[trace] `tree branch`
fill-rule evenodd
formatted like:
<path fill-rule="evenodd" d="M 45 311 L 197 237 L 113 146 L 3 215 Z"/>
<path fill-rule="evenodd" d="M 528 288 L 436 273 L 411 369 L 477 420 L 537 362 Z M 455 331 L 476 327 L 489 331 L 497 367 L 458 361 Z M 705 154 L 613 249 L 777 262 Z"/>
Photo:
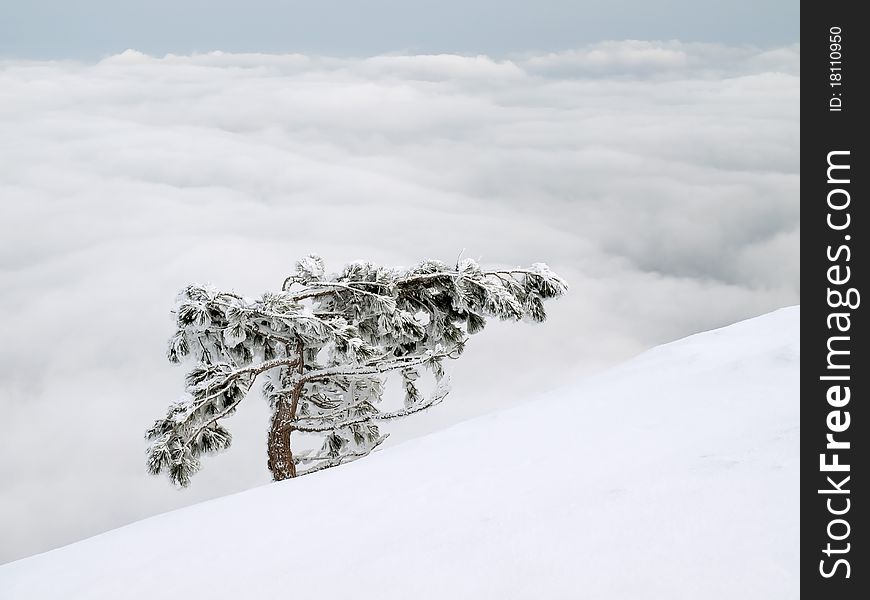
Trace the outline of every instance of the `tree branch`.
<path fill-rule="evenodd" d="M 248 305 L 244 306 L 239 306 L 228 303 L 212 300 L 213 303 L 229 308 L 233 308 L 253 313 L 258 316 L 282 319 L 299 320 L 314 320 L 319 322 L 326 326 L 334 329 L 334 326 L 328 321 L 321 319 L 313 314 L 307 314 L 303 312 L 295 313 L 276 313 L 255 308 Z"/>
<path fill-rule="evenodd" d="M 296 349 L 298 363 L 296 365 L 299 378 L 292 391 L 291 398 L 291 404 L 289 414 L 290 421 L 294 419 L 297 411 L 299 401 L 304 385 L 302 377 L 304 371 L 303 344 L 301 338 L 297 338 Z"/>
<path fill-rule="evenodd" d="M 293 422 L 293 429 L 305 433 L 322 433 L 350 427 L 354 425 L 363 424 L 372 421 L 383 421 L 408 416 L 432 407 L 440 403 L 443 399 L 432 399 L 415 407 L 411 407 L 389 412 L 381 412 L 379 411 L 359 417 L 329 425 L 299 425 L 299 420 L 316 420 L 321 417 L 301 417 L 297 420 Z M 341 411 L 352 409 L 352 406 Z M 325 421 L 328 417 L 324 416 Z"/>
<path fill-rule="evenodd" d="M 220 390 L 201 399 L 190 412 L 192 414 L 201 408 L 208 402 L 226 392 L 230 383 L 246 373 L 254 373 L 254 379 L 258 375 L 266 370 L 280 366 L 285 366 L 292 367 L 301 362 L 301 355 L 296 359 L 290 360 L 289 363 L 286 359 L 275 359 L 267 362 L 271 364 L 266 368 L 261 368 L 267 363 L 261 363 L 259 370 L 248 367 L 232 372 L 222 381 Z M 240 398 L 232 403 L 220 413 L 207 421 L 190 436 L 186 440 L 184 445 L 188 446 L 193 439 L 207 427 L 229 414 L 247 395 L 243 394 Z M 207 390 L 213 386 L 208 386 Z M 253 377 L 251 383 L 253 385 Z"/>
<path fill-rule="evenodd" d="M 321 415 L 309 415 L 297 417 L 295 422 L 306 421 L 312 421 L 329 419 L 334 418 L 342 413 L 350 411 L 361 406 L 370 401 L 366 398 L 361 400 L 360 400 L 353 404 Z"/>
<path fill-rule="evenodd" d="M 335 466 L 337 466 L 361 458 L 370 454 L 388 438 L 390 434 L 384 434 L 375 442 L 371 448 L 364 452 L 359 452 L 349 453 L 335 457 L 321 456 L 309 457 L 299 457 L 298 462 L 330 461 L 325 463 L 301 472 L 299 475 L 306 475 Z"/>
<path fill-rule="evenodd" d="M 411 407 L 386 413 L 375 413 L 369 417 L 373 420 L 389 420 L 406 416 L 417 413 L 432 407 L 442 402 L 443 398 L 438 399 L 433 399 L 416 407 Z"/>
<path fill-rule="evenodd" d="M 200 433 L 213 424 L 216 424 L 218 420 L 226 416 L 235 409 L 245 397 L 244 395 L 231 404 L 220 413 L 207 421 L 185 440 L 184 446 L 189 447 L 193 441 Z"/>
<path fill-rule="evenodd" d="M 343 367 L 334 367 L 310 371 L 303 376 L 300 380 L 306 382 L 330 377 L 339 376 L 351 377 L 375 374 L 379 374 L 400 368 L 422 364 L 430 360 L 440 358 L 452 358 L 450 353 L 432 354 L 434 355 L 398 357 L 388 362 L 384 362 L 364 365 L 347 369 Z"/>

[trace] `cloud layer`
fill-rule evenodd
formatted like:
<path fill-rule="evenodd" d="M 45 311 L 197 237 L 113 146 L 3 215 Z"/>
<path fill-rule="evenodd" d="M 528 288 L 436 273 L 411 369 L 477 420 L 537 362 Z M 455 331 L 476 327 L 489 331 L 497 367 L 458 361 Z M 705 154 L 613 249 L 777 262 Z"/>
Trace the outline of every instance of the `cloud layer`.
<path fill-rule="evenodd" d="M 798 301 L 799 47 L 763 51 L 713 45 L 631 41 L 605 43 L 569 52 L 494 60 L 484 56 L 383 56 L 352 61 L 296 55 L 210 54 L 154 58 L 130 50 L 97 63 L 0 61 L 0 324 L 5 342 L 0 349 L 0 406 L 3 410 L 0 501 L 1 561 L 37 552 L 147 515 L 268 481 L 263 450 L 267 412 L 255 396 L 231 423 L 237 442 L 229 454 L 210 459 L 190 490 L 180 493 L 144 475 L 142 431 L 180 391 L 182 372 L 163 359 L 173 296 L 187 282 L 204 281 L 252 295 L 278 286 L 298 255 L 318 251 L 335 267 L 357 258 L 407 265 L 427 256 L 452 261 L 460 250 L 490 265 L 546 261 L 573 285 L 570 295 L 552 306 L 552 320 L 542 326 L 496 325 L 473 341 L 465 358 L 453 365 L 455 390 L 443 406 L 395 429 L 397 441 L 557 385 L 625 358 L 653 345 Z"/>

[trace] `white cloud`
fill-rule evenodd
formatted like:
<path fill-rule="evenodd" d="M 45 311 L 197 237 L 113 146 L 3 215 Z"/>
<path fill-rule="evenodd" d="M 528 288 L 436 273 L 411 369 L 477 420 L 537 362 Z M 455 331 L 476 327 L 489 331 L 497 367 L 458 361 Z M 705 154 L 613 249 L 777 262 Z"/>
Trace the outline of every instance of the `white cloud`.
<path fill-rule="evenodd" d="M 676 40 L 660 41 L 629 40 L 625 41 L 608 41 L 573 50 L 528 56 L 520 64 L 529 72 L 552 75 L 569 76 L 597 76 L 612 77 L 620 75 L 636 77 L 641 76 L 664 78 L 707 77 L 721 77 L 727 75 L 746 75 L 752 73 L 783 72 L 795 75 L 799 73 L 799 44 L 765 51 L 752 47 L 732 47 L 710 43 L 684 43 Z"/>
<path fill-rule="evenodd" d="M 687 67 L 690 61 L 683 44 L 676 42 L 666 43 L 634 40 L 623 42 L 604 42 L 587 48 L 553 53 L 531 57 L 523 63 L 533 71 L 572 70 L 583 72 L 603 73 L 609 75 L 621 71 L 635 71 L 660 70 L 670 71 Z"/>
<path fill-rule="evenodd" d="M 466 356 L 454 365 L 456 390 L 441 408 L 398 427 L 394 440 L 446 424 L 613 363 L 649 346 L 798 301 L 798 47 L 767 51 L 673 42 L 611 42 L 561 54 L 495 60 L 482 56 L 384 56 L 360 60 L 222 53 L 156 58 L 130 51 L 95 64 L 0 61 L 0 268 L 0 404 L 3 409 L 0 508 L 4 560 L 41 550 L 145 515 L 268 481 L 263 454 L 266 409 L 255 396 L 232 421 L 237 447 L 209 461 L 191 489 L 181 494 L 144 475 L 142 431 L 180 391 L 182 373 L 163 359 L 174 293 L 189 281 L 204 281 L 254 294 L 277 285 L 300 254 L 320 251 L 334 267 L 357 257 L 404 265 L 430 255 L 451 261 L 461 249 L 487 263 L 547 262 L 571 281 L 572 294 L 552 306 L 552 321 L 542 326 L 498 325 L 472 341 Z"/>

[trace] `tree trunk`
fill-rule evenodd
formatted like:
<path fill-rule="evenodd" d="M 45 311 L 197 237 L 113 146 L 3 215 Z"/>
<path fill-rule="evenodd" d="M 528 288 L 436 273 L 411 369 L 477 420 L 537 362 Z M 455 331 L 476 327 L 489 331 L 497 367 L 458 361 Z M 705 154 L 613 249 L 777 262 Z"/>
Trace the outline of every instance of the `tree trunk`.
<path fill-rule="evenodd" d="M 290 403 L 283 396 L 278 399 L 271 422 L 267 444 L 268 452 L 268 467 L 275 482 L 296 477 L 297 473 L 290 443 L 290 436 L 293 430 L 292 422 L 295 417 L 298 405 L 304 386 L 304 382 L 297 382 L 292 391 Z M 304 372 L 303 344 L 301 339 L 297 339 L 296 348 L 297 361 L 296 366 L 297 375 L 301 376 Z"/>
<path fill-rule="evenodd" d="M 281 398 L 272 417 L 267 446 L 268 450 L 268 465 L 274 481 L 280 481 L 297 476 L 290 443 L 290 436 L 293 426 L 289 424 L 290 416 L 290 411 L 286 401 Z"/>

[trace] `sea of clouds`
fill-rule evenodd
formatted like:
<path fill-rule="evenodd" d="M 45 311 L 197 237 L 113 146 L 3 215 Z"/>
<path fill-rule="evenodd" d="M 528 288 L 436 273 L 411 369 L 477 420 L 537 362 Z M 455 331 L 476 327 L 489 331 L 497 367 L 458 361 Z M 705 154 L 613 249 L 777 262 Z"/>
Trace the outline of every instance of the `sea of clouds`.
<path fill-rule="evenodd" d="M 550 305 L 551 321 L 542 325 L 496 324 L 470 342 L 467 354 L 452 366 L 455 390 L 442 406 L 394 428 L 393 443 L 503 405 L 618 362 L 651 346 L 799 301 L 799 46 L 763 50 L 704 44 L 629 41 L 603 43 L 570 51 L 493 60 L 485 56 L 432 55 L 337 59 L 310 56 L 214 53 L 156 58 L 130 50 L 95 63 L 0 61 L 0 408 L 0 539 L 0 562 L 35 553 L 148 515 L 267 482 L 264 447 L 267 413 L 256 396 L 228 424 L 237 441 L 228 454 L 206 460 L 204 469 L 183 493 L 145 475 L 143 431 L 181 391 L 183 371 L 164 360 L 174 296 L 188 282 L 205 282 L 250 295 L 278 287 L 299 256 L 316 251 L 335 268 L 355 258 L 407 266 L 426 256 L 453 262 L 461 251 L 487 265 L 524 265 L 544 260 L 573 286 L 568 297 Z"/>

